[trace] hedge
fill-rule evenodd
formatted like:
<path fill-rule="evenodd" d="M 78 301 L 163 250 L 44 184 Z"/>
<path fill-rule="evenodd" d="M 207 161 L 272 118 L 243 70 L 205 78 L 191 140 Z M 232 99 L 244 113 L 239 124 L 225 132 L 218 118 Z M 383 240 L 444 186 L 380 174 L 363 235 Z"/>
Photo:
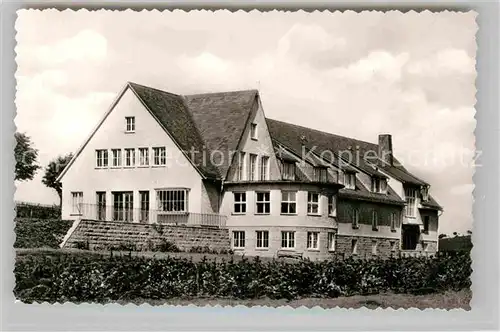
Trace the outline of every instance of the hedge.
<path fill-rule="evenodd" d="M 382 292 L 408 293 L 417 294 L 470 288 L 471 260 L 468 254 L 458 253 L 430 258 L 393 258 L 386 260 L 361 260 L 351 259 L 316 262 L 306 260 L 294 263 L 277 260 L 263 262 L 260 258 L 222 261 L 204 259 L 197 262 L 184 258 L 167 257 L 163 259 L 127 256 L 84 254 L 69 254 L 51 256 L 43 253 L 29 253 L 17 257 L 14 273 L 16 278 L 15 296 L 24 302 L 42 301 L 55 302 L 94 302 L 103 303 L 120 300 L 129 302 L 137 300 L 204 297 L 246 299 L 266 297 L 274 299 L 295 299 L 307 297 L 325 298 L 361 294 L 374 294 Z"/>
<path fill-rule="evenodd" d="M 61 218 L 61 208 L 56 205 L 45 205 L 29 203 L 20 202 L 16 202 L 16 218 L 25 218 L 48 219 L 57 219 Z"/>
<path fill-rule="evenodd" d="M 59 245 L 67 232 L 72 225 L 73 221 L 69 220 L 52 219 L 21 219 L 17 218 L 15 221 L 15 227 L 16 239 L 14 245 L 15 248 L 38 248 L 42 247 L 59 248 Z"/>

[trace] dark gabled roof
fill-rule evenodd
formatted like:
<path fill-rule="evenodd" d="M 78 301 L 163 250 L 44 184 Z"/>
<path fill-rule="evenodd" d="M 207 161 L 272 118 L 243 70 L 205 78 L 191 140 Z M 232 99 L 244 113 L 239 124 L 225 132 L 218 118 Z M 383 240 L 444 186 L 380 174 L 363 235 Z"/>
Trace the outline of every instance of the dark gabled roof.
<path fill-rule="evenodd" d="M 360 200 L 364 200 L 372 202 L 384 203 L 389 204 L 404 205 L 405 203 L 389 185 L 387 188 L 387 193 L 384 194 L 380 193 L 374 193 L 370 191 L 363 185 L 359 179 L 356 179 L 355 189 L 348 189 L 344 188 L 339 190 L 339 198 L 355 199 Z"/>
<path fill-rule="evenodd" d="M 131 88 L 184 152 L 191 161 L 206 178 L 224 179 L 231 162 L 231 151 L 235 151 L 242 135 L 256 98 L 259 93 L 255 90 L 251 90 L 190 95 L 181 96 L 135 83 L 129 83 Z M 222 153 L 211 153 L 218 150 Z M 213 160 L 209 157 L 213 154 Z"/>
<path fill-rule="evenodd" d="M 221 151 L 224 155 L 223 159 L 213 161 L 218 165 L 219 173 L 224 178 L 231 164 L 230 155 L 230 151 L 235 151 L 245 128 L 251 111 L 258 94 L 257 90 L 245 90 L 241 91 L 188 95 L 184 96 L 185 102 L 199 131 L 207 146 L 212 151 Z M 214 154 L 214 157 L 221 157 L 221 154 Z"/>
<path fill-rule="evenodd" d="M 377 169 L 380 169 L 402 182 L 420 185 L 426 185 L 428 184 L 409 173 L 395 158 L 393 167 L 376 160 L 365 161 L 362 157 L 368 155 L 378 154 L 378 145 L 376 144 L 333 134 L 271 119 L 266 119 L 271 137 L 296 153 L 300 153 L 303 145 L 312 150 L 317 154 L 323 156 L 327 161 L 333 154 L 336 159 L 337 164 L 342 165 L 337 158 L 341 156 L 343 160 L 355 166 L 368 174 L 372 175 L 385 176 Z M 351 151 L 352 159 L 350 163 L 347 158 L 347 151 Z M 358 152 L 360 157 L 357 158 Z M 376 162 L 376 165 L 371 164 Z"/>

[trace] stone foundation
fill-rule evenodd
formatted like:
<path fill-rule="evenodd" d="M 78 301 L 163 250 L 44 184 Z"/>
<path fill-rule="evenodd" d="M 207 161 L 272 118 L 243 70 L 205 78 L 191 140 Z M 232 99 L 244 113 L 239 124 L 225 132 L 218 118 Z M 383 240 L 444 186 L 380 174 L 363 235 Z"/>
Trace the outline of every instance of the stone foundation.
<path fill-rule="evenodd" d="M 90 249 L 102 250 L 123 245 L 131 245 L 135 246 L 136 250 L 149 250 L 167 241 L 175 245 L 183 251 L 188 251 L 192 248 L 197 247 L 207 247 L 211 250 L 222 252 L 230 250 L 230 237 L 227 229 L 187 226 L 180 226 L 153 224 L 149 224 L 118 222 L 108 222 L 88 220 L 81 220 L 76 228 L 65 243 L 63 248 L 71 248 L 80 243 L 88 243 Z"/>

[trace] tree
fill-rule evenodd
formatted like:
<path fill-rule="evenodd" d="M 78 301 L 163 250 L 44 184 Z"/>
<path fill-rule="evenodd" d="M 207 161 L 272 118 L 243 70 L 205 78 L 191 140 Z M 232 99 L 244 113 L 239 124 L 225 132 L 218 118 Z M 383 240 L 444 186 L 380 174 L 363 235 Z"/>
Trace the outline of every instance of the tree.
<path fill-rule="evenodd" d="M 38 154 L 38 150 L 34 148 L 34 145 L 30 138 L 27 134 L 23 133 L 16 132 L 15 135 L 16 141 L 16 145 L 14 150 L 16 163 L 15 170 L 15 180 L 24 181 L 28 180 L 32 180 L 37 171 L 40 167 L 37 163 Z"/>
<path fill-rule="evenodd" d="M 448 237 L 447 236 L 447 234 L 439 234 L 438 238 L 440 239 Z"/>
<path fill-rule="evenodd" d="M 42 183 L 48 187 L 54 189 L 57 193 L 59 197 L 60 201 L 60 205 L 62 206 L 62 185 L 60 181 L 57 181 L 57 179 L 64 169 L 68 164 L 73 157 L 72 152 L 64 156 L 59 156 L 55 159 L 50 162 L 45 169 L 45 173 L 42 179 Z"/>
<path fill-rule="evenodd" d="M 472 231 L 471 230 L 467 230 L 467 234 L 470 235 L 472 235 Z"/>

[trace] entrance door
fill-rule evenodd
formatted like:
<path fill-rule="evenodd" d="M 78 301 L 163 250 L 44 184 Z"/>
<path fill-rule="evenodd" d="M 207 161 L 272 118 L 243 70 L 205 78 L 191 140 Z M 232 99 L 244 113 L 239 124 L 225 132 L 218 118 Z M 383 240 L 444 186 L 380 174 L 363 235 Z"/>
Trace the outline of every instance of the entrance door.
<path fill-rule="evenodd" d="M 147 223 L 149 220 L 149 191 L 141 191 L 139 192 L 140 198 L 140 222 L 143 222 Z"/>
<path fill-rule="evenodd" d="M 420 234 L 420 230 L 418 225 L 402 225 L 402 249 L 405 250 L 415 250 L 417 246 L 419 240 Z"/>
<path fill-rule="evenodd" d="M 113 221 L 126 221 L 130 222 L 133 221 L 133 192 L 113 192 Z"/>

